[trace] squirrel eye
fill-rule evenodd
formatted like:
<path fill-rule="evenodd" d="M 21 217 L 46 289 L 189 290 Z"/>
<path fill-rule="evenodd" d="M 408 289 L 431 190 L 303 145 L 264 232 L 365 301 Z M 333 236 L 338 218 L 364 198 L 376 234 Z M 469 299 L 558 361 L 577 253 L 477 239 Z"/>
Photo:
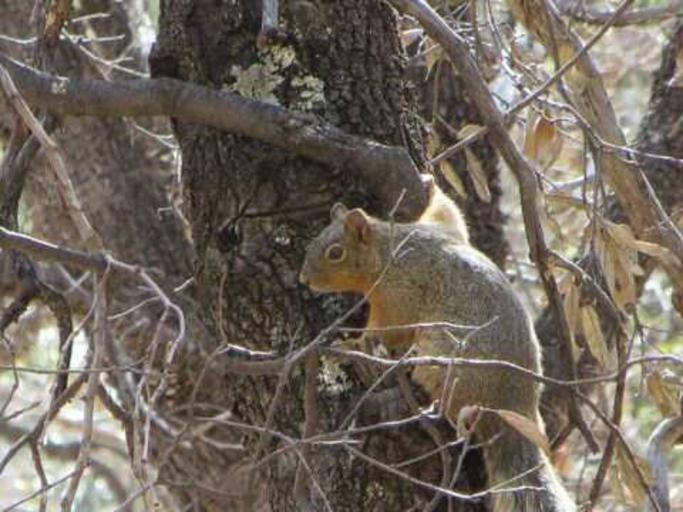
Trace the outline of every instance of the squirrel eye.
<path fill-rule="evenodd" d="M 331 244 L 326 250 L 326 255 L 327 259 L 333 262 L 340 262 L 345 258 L 346 254 L 346 250 L 339 244 Z"/>

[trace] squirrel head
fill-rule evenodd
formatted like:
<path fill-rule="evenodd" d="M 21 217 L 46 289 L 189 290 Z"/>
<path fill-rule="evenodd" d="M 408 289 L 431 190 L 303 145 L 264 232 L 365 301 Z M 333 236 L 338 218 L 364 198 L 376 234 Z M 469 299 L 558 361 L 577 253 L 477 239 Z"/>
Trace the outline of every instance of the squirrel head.
<path fill-rule="evenodd" d="M 350 210 L 341 203 L 336 203 L 330 211 L 331 223 L 308 245 L 303 266 L 300 275 L 300 282 L 317 291 L 346 291 L 367 292 L 381 271 L 380 245 L 376 239 L 376 221 L 360 208 Z"/>

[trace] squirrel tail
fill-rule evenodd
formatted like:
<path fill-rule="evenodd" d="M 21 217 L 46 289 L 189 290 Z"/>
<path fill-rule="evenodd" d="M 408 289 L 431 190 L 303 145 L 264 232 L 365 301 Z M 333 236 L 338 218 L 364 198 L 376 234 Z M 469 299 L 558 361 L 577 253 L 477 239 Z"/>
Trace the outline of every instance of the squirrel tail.
<path fill-rule="evenodd" d="M 493 491 L 492 500 L 493 512 L 576 512 L 575 504 L 562 484 L 550 461 L 540 448 L 519 433 L 502 425 L 502 422 L 496 422 L 497 432 L 503 432 L 498 436 L 485 436 L 492 441 L 484 449 L 484 455 L 490 487 Z"/>

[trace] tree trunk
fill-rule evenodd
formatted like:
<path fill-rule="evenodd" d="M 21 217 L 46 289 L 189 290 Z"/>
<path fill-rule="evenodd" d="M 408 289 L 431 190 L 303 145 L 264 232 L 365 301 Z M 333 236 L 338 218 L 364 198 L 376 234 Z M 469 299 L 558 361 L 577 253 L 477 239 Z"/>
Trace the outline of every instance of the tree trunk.
<path fill-rule="evenodd" d="M 183 154 L 182 180 L 184 204 L 196 253 L 196 297 L 209 335 L 193 343 L 180 360 L 174 401 L 186 404 L 174 412 L 184 420 L 230 410 L 234 420 L 297 438 L 335 430 L 366 387 L 356 367 L 313 355 L 294 367 L 279 385 L 277 377 L 246 377 L 229 373 L 233 344 L 255 351 L 272 351 L 283 355 L 303 347 L 357 300 L 314 296 L 297 283 L 305 245 L 328 221 L 328 210 L 335 201 L 365 207 L 371 212 L 388 211 L 393 205 L 379 204 L 360 182 L 340 171 L 333 175 L 316 164 L 253 140 L 177 121 L 173 126 Z M 150 60 L 154 74 L 199 82 L 321 116 L 345 130 L 388 144 L 408 146 L 418 163 L 422 159 L 419 123 L 406 81 L 405 64 L 393 11 L 380 1 L 358 0 L 282 3 L 281 27 L 256 45 L 262 16 L 257 2 L 216 3 L 197 0 L 185 2 L 161 2 L 158 40 Z M 336 445 L 301 449 L 309 468 L 304 468 L 294 449 L 272 458 L 257 478 L 272 510 L 325 509 L 326 500 L 333 510 L 407 510 L 433 498 L 410 483 L 349 455 L 343 447 Z M 254 509 L 254 495 L 235 500 L 219 492 L 236 489 L 223 468 L 239 467 L 230 474 L 248 484 L 249 465 L 235 465 L 237 457 L 204 449 L 171 458 L 163 474 L 169 483 L 189 478 L 200 485 L 175 487 L 186 502 L 194 501 L 211 510 Z M 433 450 L 435 444 L 418 427 L 358 437 L 364 452 L 390 464 Z M 216 432 L 245 445 L 251 462 L 282 445 L 275 437 L 218 425 Z M 408 467 L 410 474 L 438 483 L 442 475 L 439 454 Z M 212 366 L 206 366 L 206 357 L 220 350 L 222 355 L 212 357 Z"/>

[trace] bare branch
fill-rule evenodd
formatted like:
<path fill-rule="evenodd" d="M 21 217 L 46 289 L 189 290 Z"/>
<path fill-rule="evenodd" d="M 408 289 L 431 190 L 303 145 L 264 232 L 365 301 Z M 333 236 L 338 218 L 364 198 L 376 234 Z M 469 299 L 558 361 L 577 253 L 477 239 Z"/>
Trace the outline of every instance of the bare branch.
<path fill-rule="evenodd" d="M 668 512 L 671 510 L 669 501 L 668 470 L 667 457 L 670 453 L 673 446 L 683 438 L 683 415 L 673 418 L 668 418 L 660 422 L 651 435 L 648 441 L 647 454 L 647 458 L 650 463 L 653 473 L 653 492 L 660 509 L 663 512 Z"/>
<path fill-rule="evenodd" d="M 335 169 L 343 168 L 358 175 L 379 198 L 383 204 L 393 205 L 404 189 L 407 195 L 400 205 L 401 218 L 415 218 L 423 211 L 428 196 L 419 178 L 418 172 L 407 151 L 403 148 L 382 145 L 357 136 L 351 135 L 308 114 L 292 112 L 277 106 L 241 97 L 230 92 L 214 90 L 168 78 L 113 81 L 85 80 L 50 76 L 16 62 L 0 54 L 0 63 L 9 73 L 21 94 L 29 104 L 61 115 L 124 116 L 168 116 L 221 129 L 233 133 L 251 137 L 294 152 Z"/>
<path fill-rule="evenodd" d="M 653 508 L 657 512 L 663 512 L 656 500 L 652 489 L 648 483 L 629 445 L 619 427 L 612 422 L 589 398 L 577 391 L 583 402 L 587 404 L 600 420 L 606 425 L 619 441 L 622 449 L 633 469 L 641 486 L 647 495 Z"/>
<path fill-rule="evenodd" d="M 80 201 L 76 193 L 68 173 L 63 156 L 56 142 L 50 137 L 31 111 L 18 91 L 12 77 L 4 67 L 0 64 L 0 82 L 16 111 L 33 134 L 38 139 L 53 167 L 57 180 L 60 193 L 68 208 L 68 212 L 82 239 L 87 248 L 93 250 L 102 248 L 102 241 L 89 222 L 84 212 Z"/>
<path fill-rule="evenodd" d="M 80 480 L 86 468 L 90 463 L 93 428 L 95 399 L 100 382 L 100 372 L 90 372 L 88 378 L 85 399 L 82 440 L 73 477 L 70 481 L 68 489 L 61 501 L 61 509 L 65 512 L 70 512 Z M 95 282 L 95 335 L 91 345 L 92 355 L 89 359 L 92 366 L 97 367 L 101 365 L 105 343 L 104 339 L 106 331 L 107 312 L 106 295 L 106 283 L 108 276 L 106 272 L 102 277 Z"/>
<path fill-rule="evenodd" d="M 38 496 L 42 496 L 43 495 L 53 488 L 63 483 L 73 477 L 75 471 L 73 471 L 58 479 L 46 486 L 42 487 L 36 491 L 26 496 L 20 500 L 3 509 L 3 512 L 9 512 L 16 509 L 21 505 L 29 501 Z"/>
<path fill-rule="evenodd" d="M 90 270 L 100 272 L 104 271 L 107 267 L 106 257 L 101 254 L 92 254 L 84 252 L 60 247 L 54 244 L 36 239 L 29 236 L 14 232 L 0 226 L 0 246 L 4 249 L 12 249 L 23 253 L 41 261 L 54 261 L 83 270 Z"/>
<path fill-rule="evenodd" d="M 646 7 L 638 9 L 631 10 L 620 17 L 614 22 L 614 26 L 620 27 L 639 24 L 657 23 L 673 17 L 683 9 L 683 1 L 679 0 L 671 0 L 668 4 L 661 6 Z M 600 9 L 580 1 L 570 0 L 559 0 L 555 2 L 560 12 L 565 15 L 582 22 L 593 24 L 604 24 L 614 14 L 614 10 Z"/>

